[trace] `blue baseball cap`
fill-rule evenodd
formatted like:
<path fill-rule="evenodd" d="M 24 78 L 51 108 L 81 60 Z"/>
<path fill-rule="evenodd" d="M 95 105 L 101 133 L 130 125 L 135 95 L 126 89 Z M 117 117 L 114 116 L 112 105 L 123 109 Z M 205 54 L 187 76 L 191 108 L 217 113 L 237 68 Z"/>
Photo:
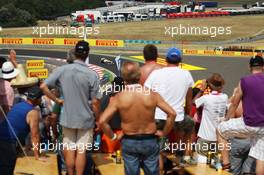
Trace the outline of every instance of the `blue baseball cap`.
<path fill-rule="evenodd" d="M 180 49 L 176 48 L 170 48 L 169 50 L 168 48 L 166 59 L 169 61 L 176 62 L 180 62 L 182 59 L 182 53 Z"/>

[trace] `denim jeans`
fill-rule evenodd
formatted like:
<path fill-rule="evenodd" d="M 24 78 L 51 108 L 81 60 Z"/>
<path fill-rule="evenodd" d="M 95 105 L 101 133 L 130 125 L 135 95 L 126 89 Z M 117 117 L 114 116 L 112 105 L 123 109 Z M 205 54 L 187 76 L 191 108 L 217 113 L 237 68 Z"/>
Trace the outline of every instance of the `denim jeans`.
<path fill-rule="evenodd" d="M 250 139 L 242 139 L 235 138 L 231 139 L 231 146 L 232 148 L 230 152 L 230 159 L 231 167 L 230 171 L 235 175 L 239 175 L 245 173 L 254 173 L 255 171 L 256 162 L 255 159 L 249 156 L 248 156 L 250 148 Z"/>
<path fill-rule="evenodd" d="M 159 147 L 158 140 L 155 138 L 151 139 L 139 140 L 123 138 L 121 143 L 122 145 L 122 154 L 124 162 L 125 172 L 126 175 L 140 175 L 140 168 L 142 168 L 144 172 L 145 175 L 158 175 L 159 173 Z"/>

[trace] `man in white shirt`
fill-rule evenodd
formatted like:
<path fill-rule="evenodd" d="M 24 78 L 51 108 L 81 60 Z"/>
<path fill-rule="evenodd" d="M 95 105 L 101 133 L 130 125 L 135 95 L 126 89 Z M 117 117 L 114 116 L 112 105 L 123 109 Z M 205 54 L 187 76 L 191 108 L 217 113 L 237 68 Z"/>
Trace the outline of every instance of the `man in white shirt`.
<path fill-rule="evenodd" d="M 175 120 L 174 130 L 180 138 L 177 142 L 180 141 L 184 143 L 191 140 L 191 135 L 194 129 L 194 123 L 192 119 L 188 116 L 191 112 L 192 100 L 192 87 L 194 83 L 192 76 L 189 71 L 181 69 L 179 66 L 182 61 L 182 54 L 180 50 L 176 48 L 170 48 L 167 53 L 166 59 L 167 63 L 167 67 L 161 68 L 163 69 L 154 70 L 147 79 L 144 85 L 149 88 L 157 92 L 164 98 L 167 103 L 171 105 L 176 112 L 177 116 Z M 166 120 L 166 114 L 157 107 L 155 115 L 155 119 L 158 120 L 158 127 L 163 127 Z M 187 162 L 190 158 L 190 150 L 185 150 L 185 156 L 184 158 Z"/>
<path fill-rule="evenodd" d="M 194 100 L 197 108 L 202 107 L 203 107 L 202 118 L 200 127 L 198 132 L 198 136 L 199 138 L 197 142 L 197 152 L 203 156 L 207 156 L 208 151 L 214 152 L 215 153 L 218 151 L 217 140 L 216 130 L 219 123 L 224 120 L 224 119 L 226 112 L 228 100 L 228 96 L 224 93 L 222 93 L 223 86 L 225 82 L 224 81 L 224 80 L 220 74 L 215 73 L 207 80 L 203 81 L 201 90 L 197 95 Z M 208 87 L 209 86 L 212 91 L 212 92 L 206 95 L 203 95 L 204 90 Z"/>

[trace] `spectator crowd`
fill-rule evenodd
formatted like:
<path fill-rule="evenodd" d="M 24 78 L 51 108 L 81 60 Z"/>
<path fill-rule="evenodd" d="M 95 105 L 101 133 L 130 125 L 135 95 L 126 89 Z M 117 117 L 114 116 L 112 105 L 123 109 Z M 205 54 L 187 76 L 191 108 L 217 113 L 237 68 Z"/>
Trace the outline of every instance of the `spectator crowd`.
<path fill-rule="evenodd" d="M 213 162 L 217 170 L 223 170 L 228 171 L 235 175 L 246 174 L 264 175 L 264 60 L 260 54 L 250 58 L 249 65 L 250 74 L 241 78 L 231 97 L 224 92 L 225 80 L 221 74 L 215 72 L 206 78 L 197 87 L 190 72 L 181 68 L 181 64 L 184 59 L 180 49 L 170 47 L 166 54 L 167 66 L 162 66 L 157 63 L 158 53 L 156 46 L 149 44 L 144 47 L 143 52 L 145 63 L 141 66 L 137 62 L 123 61 L 121 68 L 121 76 L 114 78 L 113 82 L 102 92 L 99 76 L 87 66 L 90 49 L 89 44 L 85 41 L 79 41 L 73 49 L 68 52 L 67 64 L 56 68 L 46 80 L 41 81 L 36 78 L 28 78 L 22 64 L 18 64 L 15 50 L 10 50 L 8 59 L 0 57 L 0 175 L 13 175 L 19 149 L 34 151 L 35 161 L 46 161 L 41 153 L 44 149 L 42 142 L 46 147 L 49 143 L 62 144 L 55 150 L 59 158 L 59 169 L 70 175 L 85 175 L 91 173 L 91 154 L 97 152 L 112 153 L 121 150 L 122 157 L 124 162 L 124 171 L 126 175 L 139 175 L 142 168 L 145 175 L 160 175 L 175 171 L 184 166 L 205 163 L 214 155 L 217 159 Z M 173 155 L 179 160 L 170 165 L 167 158 L 168 155 Z"/>

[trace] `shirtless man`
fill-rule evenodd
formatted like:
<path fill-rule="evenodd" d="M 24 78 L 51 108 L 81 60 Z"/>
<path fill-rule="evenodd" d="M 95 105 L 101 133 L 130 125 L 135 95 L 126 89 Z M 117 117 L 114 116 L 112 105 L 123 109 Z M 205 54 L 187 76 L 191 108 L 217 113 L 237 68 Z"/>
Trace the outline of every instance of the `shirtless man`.
<path fill-rule="evenodd" d="M 125 172 L 126 175 L 140 175 L 140 165 L 143 169 L 145 174 L 150 175 L 159 175 L 159 146 L 157 137 L 161 137 L 167 135 L 172 128 L 176 115 L 175 111 L 165 102 L 159 94 L 154 92 L 149 89 L 145 88 L 138 83 L 140 76 L 140 69 L 138 63 L 129 62 L 125 62 L 122 67 L 121 72 L 123 78 L 126 84 L 126 88 L 121 92 L 112 98 L 108 106 L 100 118 L 100 125 L 106 135 L 113 140 L 120 139 L 122 138 L 122 155 L 124 160 Z M 112 116 L 117 110 L 120 114 L 121 118 L 121 126 L 124 134 L 117 135 L 113 133 L 108 123 Z M 163 131 L 157 131 L 154 116 L 156 107 L 158 107 L 167 114 L 166 124 Z"/>
<path fill-rule="evenodd" d="M 158 51 L 156 46 L 151 44 L 149 44 L 144 47 L 143 53 L 145 61 L 145 65 L 141 67 L 141 76 L 139 82 L 142 85 L 144 85 L 145 82 L 148 77 L 152 71 L 158 69 L 162 68 L 162 66 L 158 64 L 157 63 Z"/>

